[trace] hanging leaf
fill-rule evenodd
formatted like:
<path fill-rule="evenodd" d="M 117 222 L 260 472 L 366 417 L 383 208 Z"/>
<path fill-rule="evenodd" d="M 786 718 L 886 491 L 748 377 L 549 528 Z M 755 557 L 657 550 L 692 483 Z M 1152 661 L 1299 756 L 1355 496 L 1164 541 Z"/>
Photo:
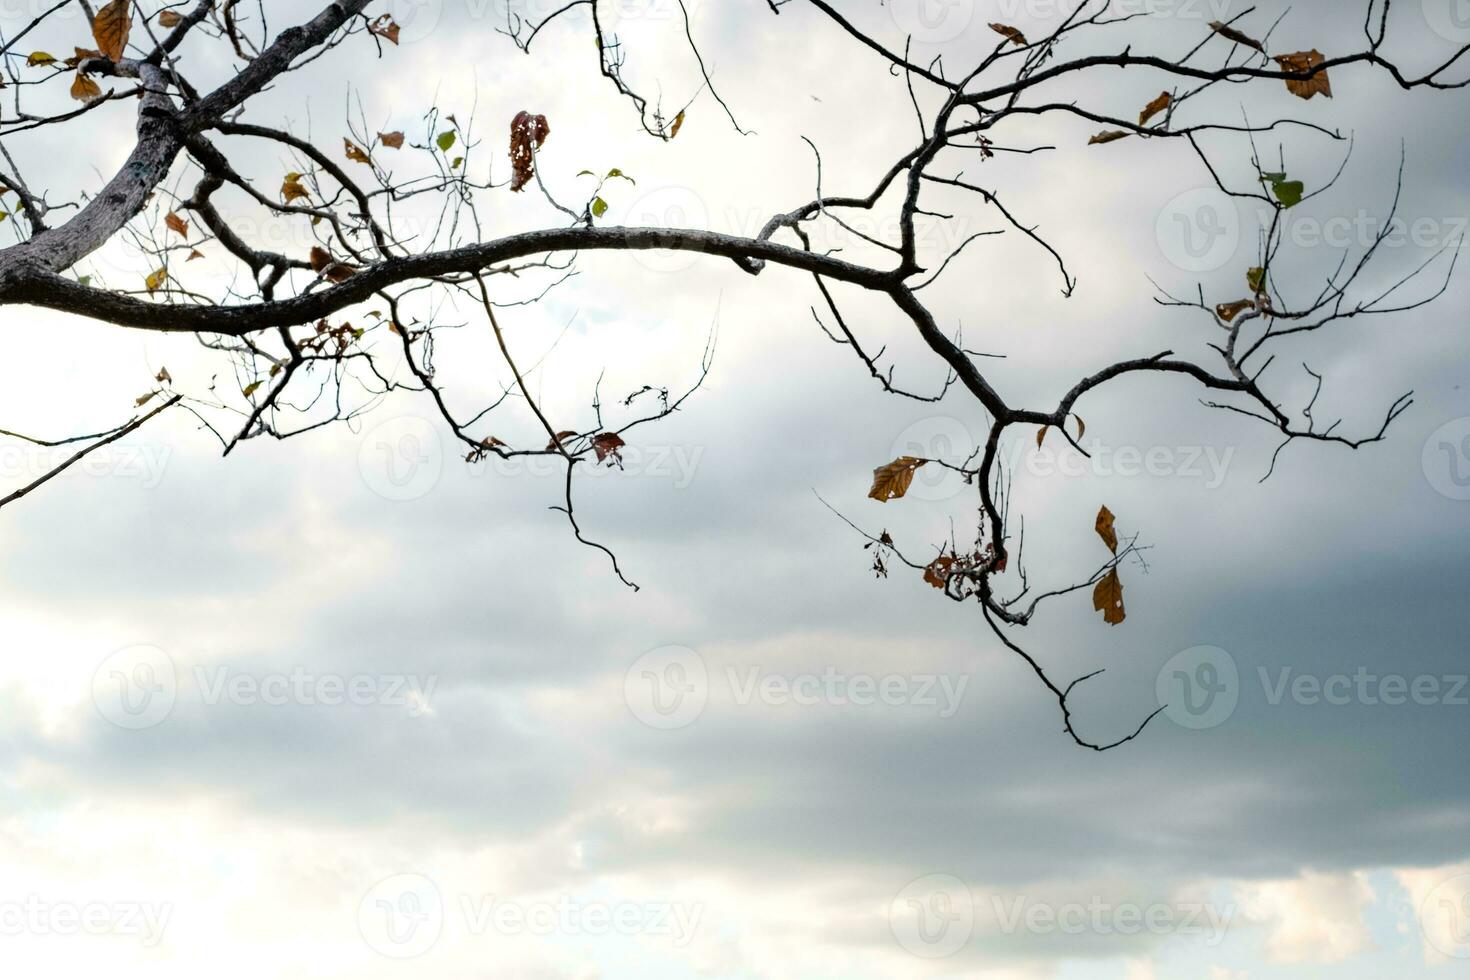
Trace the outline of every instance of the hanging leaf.
<path fill-rule="evenodd" d="M 1209 25 L 1215 33 L 1233 42 L 1247 46 L 1264 53 L 1264 47 L 1262 43 L 1239 31 L 1221 22 L 1215 21 Z"/>
<path fill-rule="evenodd" d="M 436 144 L 442 152 L 448 152 L 455 144 L 457 140 L 457 134 L 452 130 L 441 133 L 436 140 Z"/>
<path fill-rule="evenodd" d="M 593 199 L 590 210 L 593 216 L 599 218 L 603 217 L 607 211 L 609 207 L 608 203 L 599 196 Z"/>
<path fill-rule="evenodd" d="M 383 146 L 394 149 L 401 149 L 404 144 L 405 138 L 401 130 L 389 133 L 379 133 L 378 137 Z"/>
<path fill-rule="evenodd" d="M 616 464 L 621 465 L 622 461 L 620 451 L 626 444 L 624 440 L 615 433 L 600 433 L 592 439 L 592 447 L 596 454 L 597 462 L 601 463 L 611 457 Z"/>
<path fill-rule="evenodd" d="M 1255 300 L 1242 300 L 1233 302 L 1218 304 L 1216 308 L 1217 315 L 1226 323 L 1232 323 L 1234 319 L 1247 310 L 1255 308 Z"/>
<path fill-rule="evenodd" d="M 609 170 L 605 176 L 604 180 L 609 180 L 615 178 L 620 178 L 628 181 L 636 186 L 636 180 L 627 175 L 619 168 L 616 167 Z"/>
<path fill-rule="evenodd" d="M 1111 551 L 1116 555 L 1118 547 L 1118 539 L 1114 525 L 1115 518 L 1111 511 L 1104 505 L 1099 511 L 1095 523 L 1095 528 L 1098 534 Z"/>
<path fill-rule="evenodd" d="M 85 103 L 101 98 L 103 94 L 99 84 L 91 76 L 78 71 L 70 89 L 70 94 L 73 99 Z"/>
<path fill-rule="evenodd" d="M 372 161 L 368 154 L 360 147 L 349 139 L 344 138 L 345 154 L 348 159 L 354 162 L 371 165 Z"/>
<path fill-rule="evenodd" d="M 925 582 L 938 589 L 943 589 L 947 587 L 948 578 L 956 559 L 951 556 L 940 556 L 925 567 L 923 577 Z"/>
<path fill-rule="evenodd" d="M 1259 294 L 1265 291 L 1265 283 L 1266 269 L 1258 267 L 1254 267 L 1248 270 L 1247 278 L 1248 284 L 1253 293 Z"/>
<path fill-rule="evenodd" d="M 1103 613 L 1104 621 L 1110 625 L 1119 625 L 1127 618 L 1123 602 L 1123 587 L 1116 567 L 1113 567 L 1095 586 L 1093 595 L 1094 609 Z"/>
<path fill-rule="evenodd" d="M 1319 94 L 1331 99 L 1333 95 L 1328 74 L 1324 69 L 1307 79 L 1285 79 L 1286 86 L 1293 94 L 1305 100 L 1309 100 Z M 1324 63 L 1326 59 L 1318 50 L 1314 50 L 1279 56 L 1274 58 L 1283 71 L 1293 73 L 1305 73 L 1311 71 Z"/>
<path fill-rule="evenodd" d="M 243 395 L 248 398 L 252 396 L 255 392 L 261 388 L 264 383 L 262 380 L 256 380 L 243 389 Z"/>
<path fill-rule="evenodd" d="M 145 286 L 150 294 L 155 292 L 164 286 L 168 278 L 167 268 L 160 268 L 148 276 L 145 280 Z"/>
<path fill-rule="evenodd" d="M 296 199 L 309 198 L 309 191 L 301 182 L 303 174 L 298 173 L 288 173 L 284 179 L 281 192 L 284 203 L 289 204 Z"/>
<path fill-rule="evenodd" d="M 929 460 L 908 456 L 903 456 L 875 470 L 873 483 L 868 494 L 870 498 L 883 502 L 904 497 L 911 485 L 914 475 L 918 468 L 925 464 Z"/>
<path fill-rule="evenodd" d="M 156 376 L 155 380 L 161 383 L 167 384 L 171 384 L 173 379 L 165 366 L 160 368 L 160 369 Z"/>
<path fill-rule="evenodd" d="M 369 31 L 373 34 L 384 38 L 396 46 L 399 44 L 400 28 L 390 13 L 384 13 L 369 24 Z"/>
<path fill-rule="evenodd" d="M 1126 131 L 1104 131 L 1092 137 L 1089 141 L 1089 145 L 1093 145 L 1110 143 L 1125 138 L 1131 134 Z"/>
<path fill-rule="evenodd" d="M 548 121 L 544 115 L 535 115 L 523 110 L 512 119 L 510 137 L 510 155 L 513 173 L 510 189 L 517 192 L 523 189 L 535 176 L 534 154 L 544 143 L 550 132 Z"/>
<path fill-rule="evenodd" d="M 1074 413 L 1072 418 L 1075 418 L 1079 427 L 1078 437 L 1079 441 L 1084 437 L 1085 437 L 1086 427 L 1085 421 L 1078 415 Z"/>
<path fill-rule="evenodd" d="M 1173 98 L 1169 92 L 1162 92 L 1159 96 L 1147 104 L 1139 117 L 1139 126 L 1146 125 L 1148 121 L 1171 104 Z"/>
<path fill-rule="evenodd" d="M 168 228 L 187 240 L 189 232 L 188 222 L 173 211 L 169 211 L 165 218 L 165 223 Z"/>
<path fill-rule="evenodd" d="M 1036 437 L 1036 441 L 1038 449 L 1042 448 L 1049 426 L 1043 426 L 1039 428 Z"/>
<path fill-rule="evenodd" d="M 114 0 L 97 11 L 93 21 L 93 35 L 102 54 L 114 62 L 118 62 L 123 59 L 132 24 L 131 15 L 132 0 Z"/>
<path fill-rule="evenodd" d="M 1009 40 L 1018 47 L 1025 47 L 1028 43 L 1023 33 L 1019 30 L 1008 25 L 997 23 L 992 23 L 988 26 L 995 32 L 1001 35 Z"/>
<path fill-rule="evenodd" d="M 669 140 L 678 136 L 686 117 L 685 111 L 681 110 L 674 119 L 669 134 Z"/>

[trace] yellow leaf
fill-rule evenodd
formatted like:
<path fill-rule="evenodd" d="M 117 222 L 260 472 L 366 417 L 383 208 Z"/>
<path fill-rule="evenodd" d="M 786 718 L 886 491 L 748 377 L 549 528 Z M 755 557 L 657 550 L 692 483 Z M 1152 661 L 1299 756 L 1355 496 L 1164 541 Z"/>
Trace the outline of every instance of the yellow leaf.
<path fill-rule="evenodd" d="M 167 268 L 160 268 L 148 276 L 145 281 L 145 285 L 149 293 L 152 293 L 163 287 L 168 278 Z"/>
<path fill-rule="evenodd" d="M 301 182 L 301 174 L 288 174 L 283 183 L 281 191 L 281 195 L 285 203 L 289 204 L 293 201 L 300 198 L 309 198 L 309 192 Z"/>
<path fill-rule="evenodd" d="M 1321 71 L 1308 79 L 1286 79 L 1286 85 L 1289 91 L 1306 101 L 1318 94 L 1321 94 L 1328 98 L 1333 98 L 1329 77 L 1326 71 Z M 1274 58 L 1283 71 L 1294 73 L 1303 73 L 1311 71 L 1325 62 L 1325 57 L 1318 51 L 1314 49 L 1310 51 L 1278 56 Z"/>
<path fill-rule="evenodd" d="M 910 487 L 916 470 L 929 461 L 921 458 L 903 456 L 875 470 L 873 483 L 868 496 L 873 499 L 883 502 L 903 497 Z"/>
<path fill-rule="evenodd" d="M 345 149 L 345 153 L 348 159 L 355 162 L 371 165 L 372 162 L 367 153 L 349 139 L 344 138 Z"/>
<path fill-rule="evenodd" d="M 102 97 L 102 91 L 98 83 L 87 74 L 78 71 L 70 89 L 71 98 L 81 102 L 87 103 Z"/>
<path fill-rule="evenodd" d="M 110 60 L 117 62 L 123 59 L 132 24 L 131 17 L 131 0 L 114 0 L 97 11 L 93 23 L 93 33 L 99 49 Z"/>
<path fill-rule="evenodd" d="M 1103 612 L 1104 621 L 1110 625 L 1117 625 L 1123 622 L 1126 616 L 1123 600 L 1123 586 L 1115 566 L 1095 586 L 1093 595 L 1094 609 Z"/>
<path fill-rule="evenodd" d="M 1172 98 L 1169 92 L 1162 92 L 1159 96 L 1147 104 L 1139 118 L 1139 125 L 1144 126 L 1153 117 L 1168 107 L 1172 103 Z"/>
<path fill-rule="evenodd" d="M 1118 547 L 1118 539 L 1114 525 L 1115 517 L 1104 504 L 1098 513 L 1095 524 L 1095 528 L 1098 534 L 1111 551 L 1116 555 Z"/>
<path fill-rule="evenodd" d="M 43 51 L 36 51 L 29 55 L 27 59 L 27 65 L 32 67 L 39 66 L 43 66 L 55 64 L 57 60 L 53 55 Z"/>
<path fill-rule="evenodd" d="M 676 116 L 672 124 L 669 135 L 670 140 L 677 137 L 685 120 L 686 113 L 681 110 Z"/>

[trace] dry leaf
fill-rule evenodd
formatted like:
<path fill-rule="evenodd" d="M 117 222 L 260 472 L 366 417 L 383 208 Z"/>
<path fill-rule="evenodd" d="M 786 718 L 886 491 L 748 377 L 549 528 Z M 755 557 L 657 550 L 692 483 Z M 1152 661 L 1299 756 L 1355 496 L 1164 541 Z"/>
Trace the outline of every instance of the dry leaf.
<path fill-rule="evenodd" d="M 1085 421 L 1080 416 L 1074 413 L 1073 417 L 1077 420 L 1079 427 L 1078 437 L 1079 441 L 1084 437 L 1085 437 L 1086 427 Z"/>
<path fill-rule="evenodd" d="M 1014 43 L 1017 47 L 1023 47 L 1027 45 L 1027 40 L 1021 31 L 1013 27 L 1004 24 L 996 23 L 990 23 L 990 28 L 997 33 L 1005 37 Z"/>
<path fill-rule="evenodd" d="M 923 577 L 925 582 L 939 589 L 944 589 L 947 584 L 949 574 L 955 562 L 955 558 L 951 556 L 939 556 L 925 568 Z"/>
<path fill-rule="evenodd" d="M 172 378 L 166 367 L 161 367 L 155 379 L 158 382 L 167 384 L 172 382 Z"/>
<path fill-rule="evenodd" d="M 123 59 L 132 24 L 131 17 L 131 0 L 114 0 L 97 11 L 93 23 L 93 33 L 99 49 L 104 56 L 115 62 L 119 62 Z"/>
<path fill-rule="evenodd" d="M 345 152 L 348 159 L 355 162 L 371 165 L 372 162 L 367 153 L 349 139 L 344 138 Z"/>
<path fill-rule="evenodd" d="M 187 240 L 188 237 L 188 222 L 174 212 L 170 211 L 165 218 L 165 223 L 168 228 Z"/>
<path fill-rule="evenodd" d="M 185 261 L 190 262 L 199 259 L 205 258 L 204 254 L 198 250 L 195 249 L 190 252 Z"/>
<path fill-rule="evenodd" d="M 1209 25 L 1217 34 L 1232 41 L 1255 49 L 1264 52 L 1264 47 L 1262 43 L 1229 26 L 1215 20 Z"/>
<path fill-rule="evenodd" d="M 175 11 L 171 10 L 164 10 L 159 14 L 158 19 L 159 23 L 162 27 L 171 29 L 178 26 L 183 20 L 182 16 Z"/>
<path fill-rule="evenodd" d="M 873 483 L 868 496 L 873 499 L 883 502 L 903 497 L 910 487 L 916 470 L 929 461 L 921 458 L 903 456 L 875 470 Z"/>
<path fill-rule="evenodd" d="M 381 143 L 386 147 L 396 149 L 401 149 L 404 144 L 405 139 L 404 134 L 400 131 L 396 131 L 391 133 L 379 133 L 378 136 Z"/>
<path fill-rule="evenodd" d="M 370 32 L 386 39 L 396 46 L 399 44 L 400 27 L 390 13 L 384 13 L 370 23 L 369 28 Z"/>
<path fill-rule="evenodd" d="M 1318 94 L 1321 94 L 1328 98 L 1333 98 L 1329 77 L 1326 71 L 1321 71 L 1308 79 L 1286 79 L 1286 85 L 1289 91 L 1306 101 Z M 1307 51 L 1275 57 L 1274 59 L 1285 72 L 1302 73 L 1311 71 L 1324 63 L 1326 59 L 1318 50 Z"/>
<path fill-rule="evenodd" d="M 1131 135 L 1128 131 L 1104 131 L 1092 137 L 1089 141 L 1089 145 L 1104 144 L 1119 140 Z"/>
<path fill-rule="evenodd" d="M 1049 426 L 1043 426 L 1037 431 L 1036 441 L 1038 449 L 1042 448 Z"/>
<path fill-rule="evenodd" d="M 571 430 L 557 432 L 547 446 L 545 451 L 552 451 L 562 448 L 562 441 L 576 437 L 578 433 Z"/>
<path fill-rule="evenodd" d="M 534 178 L 534 151 L 542 146 L 549 134 L 549 125 L 544 115 L 533 115 L 523 110 L 514 117 L 511 126 L 510 151 L 513 173 L 510 190 L 519 191 Z"/>
<path fill-rule="evenodd" d="M 169 277 L 166 268 L 160 268 L 148 276 L 145 281 L 145 285 L 149 293 L 152 293 L 163 287 Z"/>
<path fill-rule="evenodd" d="M 1236 302 L 1218 304 L 1216 308 L 1217 315 L 1226 323 L 1230 323 L 1243 312 L 1255 307 L 1255 300 L 1241 300 Z"/>
<path fill-rule="evenodd" d="M 309 260 L 313 270 L 321 274 L 334 283 L 341 283 L 355 274 L 357 269 L 350 265 L 337 261 L 324 249 L 319 246 L 314 246 L 311 251 Z"/>
<path fill-rule="evenodd" d="M 686 112 L 681 110 L 676 116 L 672 124 L 669 135 L 670 139 L 676 138 L 681 129 L 686 117 Z"/>
<path fill-rule="evenodd" d="M 1139 125 L 1143 126 L 1152 118 L 1171 104 L 1173 98 L 1169 92 L 1162 92 L 1159 96 L 1147 104 L 1139 117 Z"/>
<path fill-rule="evenodd" d="M 135 399 L 135 407 L 141 407 L 156 396 L 159 393 L 155 391 L 154 392 L 150 392 Z"/>
<path fill-rule="evenodd" d="M 263 381 L 257 380 L 245 387 L 242 392 L 244 396 L 248 398 L 254 394 L 263 385 Z"/>
<path fill-rule="evenodd" d="M 1123 622 L 1126 617 L 1123 601 L 1123 587 L 1116 567 L 1113 567 L 1095 586 L 1093 595 L 1094 609 L 1103 612 L 1105 622 L 1111 625 L 1117 625 Z"/>
<path fill-rule="evenodd" d="M 1096 518 L 1095 527 L 1098 534 L 1111 551 L 1116 555 L 1119 543 L 1114 524 L 1115 517 L 1106 506 L 1102 506 Z"/>
<path fill-rule="evenodd" d="M 78 72 L 70 89 L 70 94 L 73 99 L 85 103 L 101 98 L 103 93 L 98 83 L 87 74 Z"/>
<path fill-rule="evenodd" d="M 621 464 L 620 450 L 626 445 L 625 441 L 615 433 L 601 433 L 593 438 L 592 445 L 599 463 L 604 461 L 611 457 L 616 463 Z"/>
<path fill-rule="evenodd" d="M 284 179 L 281 191 L 281 195 L 285 204 L 290 204 L 293 200 L 301 198 L 309 198 L 309 192 L 301 182 L 303 174 L 297 173 L 288 173 Z"/>

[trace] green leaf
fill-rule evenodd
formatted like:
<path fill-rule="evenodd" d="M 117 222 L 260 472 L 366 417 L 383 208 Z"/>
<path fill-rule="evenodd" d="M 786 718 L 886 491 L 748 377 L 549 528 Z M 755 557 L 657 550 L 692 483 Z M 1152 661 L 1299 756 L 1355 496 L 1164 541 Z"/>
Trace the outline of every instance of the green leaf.
<path fill-rule="evenodd" d="M 244 396 L 248 398 L 254 394 L 262 385 L 264 381 L 257 380 L 244 388 L 243 391 Z"/>
<path fill-rule="evenodd" d="M 1255 293 L 1259 293 L 1263 291 L 1265 283 L 1265 268 L 1253 267 L 1248 272 L 1247 278 L 1250 289 Z"/>
<path fill-rule="evenodd" d="M 604 199 L 599 196 L 594 199 L 591 205 L 591 212 L 594 217 L 600 218 L 605 215 L 609 207 L 608 203 Z"/>
<path fill-rule="evenodd" d="M 604 179 L 607 180 L 614 178 L 622 178 L 636 185 L 636 180 L 628 176 L 619 168 L 614 168 L 608 171 Z"/>
<path fill-rule="evenodd" d="M 1303 181 L 1288 181 L 1285 173 L 1272 172 L 1262 174 L 1263 181 L 1269 182 L 1278 201 L 1286 208 L 1291 208 L 1298 204 L 1304 199 L 1305 187 Z"/>
<path fill-rule="evenodd" d="M 452 169 L 457 169 L 461 167 L 464 163 L 465 158 L 461 156 L 456 158 L 452 163 Z"/>
<path fill-rule="evenodd" d="M 86 286 L 90 286 L 92 278 L 89 274 L 85 276 L 80 276 L 78 280 L 81 285 Z"/>
<path fill-rule="evenodd" d="M 439 135 L 436 142 L 440 150 L 447 153 L 456 143 L 457 139 L 457 134 L 453 131 L 445 131 Z"/>
<path fill-rule="evenodd" d="M 595 173 L 592 171 L 584 169 L 577 174 L 578 177 L 583 176 L 595 176 Z"/>

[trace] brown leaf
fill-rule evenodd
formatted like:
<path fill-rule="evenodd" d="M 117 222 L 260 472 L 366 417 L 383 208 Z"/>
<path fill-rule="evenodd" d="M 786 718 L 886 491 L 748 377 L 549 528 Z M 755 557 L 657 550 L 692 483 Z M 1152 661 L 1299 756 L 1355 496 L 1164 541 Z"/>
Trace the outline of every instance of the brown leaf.
<path fill-rule="evenodd" d="M 204 254 L 195 248 L 189 254 L 186 258 L 185 262 L 191 262 L 195 260 L 205 258 Z"/>
<path fill-rule="evenodd" d="M 187 240 L 189 232 L 188 222 L 171 210 L 165 217 L 165 223 L 168 228 Z"/>
<path fill-rule="evenodd" d="M 97 11 L 93 23 L 93 34 L 99 49 L 104 56 L 115 62 L 119 62 L 123 59 L 132 24 L 131 17 L 132 0 L 114 0 Z"/>
<path fill-rule="evenodd" d="M 135 399 L 135 407 L 141 407 L 154 398 L 159 392 L 154 391 L 145 394 Z"/>
<path fill-rule="evenodd" d="M 1307 101 L 1319 93 L 1328 98 L 1333 98 L 1329 77 L 1326 71 L 1321 71 L 1308 79 L 1286 79 L 1287 90 Z M 1280 56 L 1273 58 L 1284 71 L 1294 73 L 1302 73 L 1311 71 L 1324 63 L 1326 59 L 1318 50 L 1307 51 Z"/>
<path fill-rule="evenodd" d="M 681 110 L 673 120 L 669 135 L 670 140 L 678 136 L 686 117 L 685 111 Z"/>
<path fill-rule="evenodd" d="M 390 13 L 384 13 L 370 23 L 369 28 L 370 32 L 386 39 L 396 46 L 399 44 L 400 27 Z"/>
<path fill-rule="evenodd" d="M 1144 126 L 1152 118 L 1171 104 L 1173 98 L 1169 92 L 1162 92 L 1159 96 L 1147 104 L 1139 118 L 1139 125 Z"/>
<path fill-rule="evenodd" d="M 1077 420 L 1079 428 L 1078 437 L 1079 441 L 1085 436 L 1086 428 L 1086 424 L 1080 415 L 1074 413 L 1073 417 Z"/>
<path fill-rule="evenodd" d="M 601 433 L 593 438 L 592 445 L 599 463 L 605 461 L 608 457 L 612 457 L 614 461 L 620 464 L 621 460 L 620 450 L 626 445 L 625 441 L 615 433 Z"/>
<path fill-rule="evenodd" d="M 155 378 L 156 381 L 167 384 L 172 382 L 172 378 L 166 367 L 161 367 Z"/>
<path fill-rule="evenodd" d="M 925 582 L 938 589 L 943 589 L 947 586 L 948 577 L 955 562 L 955 558 L 951 556 L 939 556 L 925 568 L 923 577 Z"/>
<path fill-rule="evenodd" d="M 533 115 L 523 110 L 516 115 L 511 123 L 510 151 L 513 173 L 510 190 L 519 191 L 534 178 L 534 151 L 543 145 L 549 133 L 549 125 L 544 115 Z"/>
<path fill-rule="evenodd" d="M 1255 307 L 1255 300 L 1240 300 L 1234 302 L 1217 304 L 1216 310 L 1218 317 L 1227 323 L 1231 322 L 1243 312 Z"/>
<path fill-rule="evenodd" d="M 242 392 L 244 396 L 248 398 L 261 388 L 264 382 L 260 380 L 256 380 L 244 388 Z"/>
<path fill-rule="evenodd" d="M 86 49 L 79 47 L 74 47 L 74 56 L 66 59 L 64 63 L 69 67 L 76 68 L 83 62 L 93 58 L 101 59 L 103 56 L 101 52 L 94 49 Z"/>
<path fill-rule="evenodd" d="M 568 430 L 555 433 L 554 438 L 547 444 L 546 451 L 553 451 L 562 448 L 562 441 L 575 437 L 579 434 L 574 431 Z"/>
<path fill-rule="evenodd" d="M 160 25 L 165 28 L 173 28 L 178 26 L 183 20 L 182 16 L 175 11 L 171 10 L 163 10 L 158 16 L 158 20 Z"/>
<path fill-rule="evenodd" d="M 301 183 L 302 173 L 288 173 L 284 179 L 281 191 L 281 195 L 285 203 L 289 204 L 293 201 L 300 198 L 309 198 L 310 194 L 306 187 Z"/>
<path fill-rule="evenodd" d="M 1116 141 L 1125 138 L 1131 134 L 1126 131 L 1104 131 L 1092 137 L 1089 141 L 1089 145 L 1104 144 Z"/>
<path fill-rule="evenodd" d="M 1116 567 L 1113 567 L 1095 586 L 1093 596 L 1094 610 L 1103 612 L 1104 621 L 1110 625 L 1122 624 L 1126 617 L 1123 599 L 1123 587 Z"/>
<path fill-rule="evenodd" d="M 1255 49 L 1264 52 L 1264 47 L 1262 43 L 1235 29 L 1215 20 L 1208 25 L 1219 35 L 1229 40 Z"/>
<path fill-rule="evenodd" d="M 73 99 L 85 103 L 101 98 L 103 94 L 99 84 L 87 74 L 78 71 L 70 90 L 70 94 Z"/>
<path fill-rule="evenodd" d="M 314 246 L 311 251 L 309 260 L 313 270 L 321 274 L 334 283 L 341 283 L 357 273 L 356 267 L 335 260 L 329 252 L 319 246 Z"/>
<path fill-rule="evenodd" d="M 910 487 L 916 470 L 927 462 L 927 459 L 904 456 L 875 470 L 873 483 L 868 496 L 873 499 L 883 502 L 903 497 Z"/>
<path fill-rule="evenodd" d="M 366 152 L 349 139 L 344 138 L 345 152 L 348 159 L 355 162 L 371 165 L 372 163 L 371 159 Z"/>
<path fill-rule="evenodd" d="M 1114 525 L 1115 516 L 1104 504 L 1096 516 L 1095 528 L 1098 534 L 1111 551 L 1116 555 L 1118 547 L 1118 539 Z"/>
<path fill-rule="evenodd" d="M 1021 31 L 1013 27 L 1004 24 L 996 23 L 990 23 L 990 28 L 997 33 L 1005 37 L 1014 43 L 1017 47 L 1023 47 L 1028 44 L 1027 40 Z"/>
<path fill-rule="evenodd" d="M 396 149 L 401 149 L 404 144 L 405 138 L 401 130 L 389 133 L 379 133 L 378 136 L 381 143 L 386 147 Z"/>
<path fill-rule="evenodd" d="M 1041 426 L 1037 433 L 1036 440 L 1038 449 L 1042 448 L 1049 426 Z"/>

